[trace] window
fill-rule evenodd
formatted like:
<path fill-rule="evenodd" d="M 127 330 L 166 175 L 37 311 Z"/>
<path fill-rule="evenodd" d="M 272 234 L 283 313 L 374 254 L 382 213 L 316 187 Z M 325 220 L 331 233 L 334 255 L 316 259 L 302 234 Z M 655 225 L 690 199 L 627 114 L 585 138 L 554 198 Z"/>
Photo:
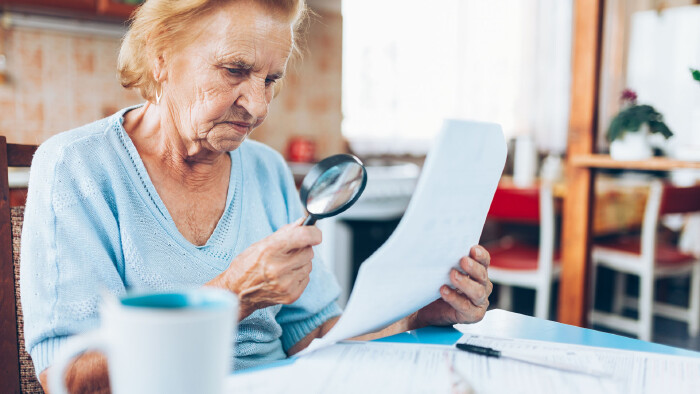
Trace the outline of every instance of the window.
<path fill-rule="evenodd" d="M 343 24 L 343 133 L 358 153 L 367 154 L 383 152 L 420 154 L 426 152 L 429 140 L 437 133 L 444 118 L 461 118 L 500 123 L 507 138 L 523 134 L 533 135 L 541 149 L 563 153 L 568 125 L 572 0 L 434 0 L 430 2 L 411 0 L 399 2 L 388 0 L 351 0 L 342 2 Z"/>

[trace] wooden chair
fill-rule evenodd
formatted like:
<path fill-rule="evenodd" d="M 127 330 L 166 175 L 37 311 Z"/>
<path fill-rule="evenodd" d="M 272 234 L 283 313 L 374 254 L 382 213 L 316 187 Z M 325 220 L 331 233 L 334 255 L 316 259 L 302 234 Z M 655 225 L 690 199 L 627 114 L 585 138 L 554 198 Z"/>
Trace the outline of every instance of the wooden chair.
<path fill-rule="evenodd" d="M 551 185 L 544 184 L 538 188 L 523 189 L 511 188 L 501 188 L 496 191 L 488 216 L 489 220 L 539 225 L 539 246 L 517 241 L 498 244 L 487 248 L 491 256 L 491 264 L 489 268 L 489 279 L 500 286 L 498 307 L 502 309 L 511 309 L 512 295 L 512 286 L 535 289 L 535 317 L 548 319 L 549 313 L 552 281 L 559 277 L 560 271 L 557 252 L 555 250 L 555 212 Z"/>
<path fill-rule="evenodd" d="M 589 319 L 591 324 L 597 324 L 636 335 L 639 339 L 648 341 L 652 339 L 653 314 L 687 322 L 689 336 L 697 336 L 700 331 L 700 261 L 697 257 L 679 250 L 677 246 L 658 239 L 657 228 L 660 218 L 667 214 L 684 214 L 700 212 L 700 186 L 686 187 L 674 187 L 657 181 L 651 184 L 644 215 L 644 219 L 640 236 L 628 236 L 594 244 L 592 252 L 591 295 L 595 294 L 595 279 L 597 266 L 604 266 L 616 272 L 612 314 L 591 308 Z M 688 308 L 655 301 L 654 284 L 657 278 L 690 276 L 690 289 Z M 640 277 L 639 298 L 629 303 L 626 296 L 626 274 L 634 275 Z M 639 319 L 634 319 L 621 316 L 623 307 L 630 304 L 636 306 L 639 312 Z"/>
<path fill-rule="evenodd" d="M 23 321 L 20 300 L 19 277 L 19 248 L 24 210 L 24 206 L 10 206 L 10 192 L 8 180 L 8 167 L 29 167 L 37 147 L 32 145 L 6 144 L 6 137 L 0 136 L 0 246 L 0 304 L 0 378 L 3 393 L 44 393 L 36 377 L 34 368 L 31 358 L 24 348 Z"/>

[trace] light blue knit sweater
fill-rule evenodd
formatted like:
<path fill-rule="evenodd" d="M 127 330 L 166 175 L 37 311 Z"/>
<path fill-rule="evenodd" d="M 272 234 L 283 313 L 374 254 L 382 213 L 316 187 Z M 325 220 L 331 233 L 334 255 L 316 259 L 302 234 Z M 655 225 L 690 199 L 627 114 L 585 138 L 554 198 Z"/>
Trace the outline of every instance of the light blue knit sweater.
<path fill-rule="evenodd" d="M 26 345 L 38 374 L 52 363 L 57 351 L 69 336 L 99 327 L 98 306 L 102 288 L 121 296 L 128 290 L 163 291 L 201 286 L 226 269 L 235 256 L 252 244 L 302 216 L 302 210 L 290 171 L 279 154 L 259 142 L 247 141 L 230 153 L 232 165 L 226 209 L 205 246 L 194 246 L 181 235 L 154 187 L 134 145 L 123 128 L 124 109 L 113 116 L 55 136 L 41 145 L 32 162 L 21 249 L 21 298 L 24 315 Z M 284 358 L 288 349 L 327 319 L 341 313 L 335 301 L 340 291 L 334 277 L 320 260 L 315 259 L 310 283 L 301 297 L 292 305 L 277 305 L 257 311 L 239 323 L 234 365 L 237 370 Z"/>

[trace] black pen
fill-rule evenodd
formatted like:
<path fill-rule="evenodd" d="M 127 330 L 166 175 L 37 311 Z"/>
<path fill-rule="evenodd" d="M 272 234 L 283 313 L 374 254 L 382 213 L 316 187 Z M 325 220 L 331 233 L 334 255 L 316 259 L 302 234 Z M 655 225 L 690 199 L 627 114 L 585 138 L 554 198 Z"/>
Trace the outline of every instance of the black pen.
<path fill-rule="evenodd" d="M 540 358 L 528 358 L 517 355 L 507 354 L 503 354 L 503 352 L 492 348 L 470 344 L 462 343 L 457 343 L 456 346 L 459 350 L 488 357 L 499 358 L 504 358 L 539 366 L 549 368 L 570 372 L 584 374 L 599 377 L 609 377 L 610 375 L 600 370 L 576 364 L 572 365 L 565 362 L 560 362 L 556 363 Z"/>
<path fill-rule="evenodd" d="M 501 357 L 501 352 L 497 350 L 491 348 L 474 345 L 463 343 L 457 343 L 456 346 L 458 349 L 466 351 L 472 353 L 483 355 L 489 357 L 493 357 L 497 358 Z"/>

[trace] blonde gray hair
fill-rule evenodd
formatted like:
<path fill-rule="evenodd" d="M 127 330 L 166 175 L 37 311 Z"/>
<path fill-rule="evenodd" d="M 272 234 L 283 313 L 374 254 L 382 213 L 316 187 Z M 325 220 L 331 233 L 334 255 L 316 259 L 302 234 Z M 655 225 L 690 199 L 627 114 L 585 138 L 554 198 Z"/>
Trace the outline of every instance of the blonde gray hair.
<path fill-rule="evenodd" d="M 304 0 L 148 0 L 137 9 L 131 19 L 131 25 L 122 42 L 118 59 L 118 76 L 123 88 L 137 88 L 145 100 L 154 101 L 159 82 L 155 80 L 153 73 L 154 56 L 185 46 L 197 35 L 190 30 L 194 21 L 228 3 L 248 1 L 261 5 L 266 9 L 286 17 L 293 27 L 294 37 L 293 52 L 298 54 L 298 33 L 308 14 Z"/>

